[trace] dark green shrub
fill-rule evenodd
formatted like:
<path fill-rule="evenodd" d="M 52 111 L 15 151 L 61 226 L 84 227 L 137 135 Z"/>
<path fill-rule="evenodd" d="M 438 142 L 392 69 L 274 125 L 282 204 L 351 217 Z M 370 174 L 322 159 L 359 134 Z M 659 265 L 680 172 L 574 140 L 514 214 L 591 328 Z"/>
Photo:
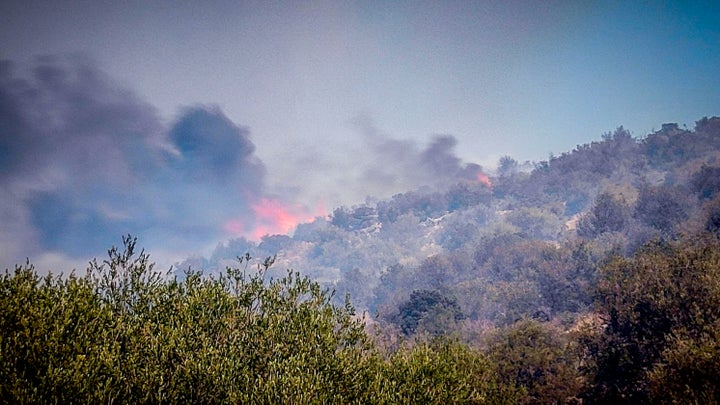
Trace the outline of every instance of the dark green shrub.
<path fill-rule="evenodd" d="M 332 305 L 332 293 L 322 289 L 319 284 L 290 271 L 281 279 L 266 279 L 273 258 L 251 267 L 249 255 L 239 258 L 241 268 L 230 268 L 216 279 L 188 270 L 182 280 L 155 271 L 145 251 L 135 254 L 135 239 L 124 237 L 124 249 L 110 248 L 109 259 L 100 264 L 93 260 L 85 277 L 76 275 L 39 277 L 29 263 L 0 276 L 0 398 L 7 403 L 330 403 L 513 403 L 514 390 L 500 385 L 492 367 L 482 355 L 457 342 L 403 346 L 393 354 L 384 354 L 370 339 L 347 299 L 344 306 Z"/>

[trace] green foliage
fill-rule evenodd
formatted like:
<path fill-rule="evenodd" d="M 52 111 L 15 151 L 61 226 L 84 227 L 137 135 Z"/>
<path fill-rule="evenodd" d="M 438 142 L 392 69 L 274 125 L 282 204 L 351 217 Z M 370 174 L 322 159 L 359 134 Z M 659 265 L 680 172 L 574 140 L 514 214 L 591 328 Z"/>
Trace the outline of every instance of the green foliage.
<path fill-rule="evenodd" d="M 512 386 L 501 384 L 497 372 L 486 356 L 462 343 L 444 338 L 439 338 L 424 342 L 419 342 L 412 346 L 403 346 L 389 357 L 378 385 L 373 387 L 369 403 L 404 404 L 447 404 L 456 403 L 479 404 L 516 404 L 522 393 Z"/>
<path fill-rule="evenodd" d="M 491 200 L 491 191 L 486 185 L 466 182 L 462 182 L 451 186 L 447 192 L 447 196 L 448 204 L 447 209 L 450 211 L 455 211 L 460 209 L 482 205 L 489 205 Z"/>
<path fill-rule="evenodd" d="M 640 189 L 638 200 L 636 203 L 634 215 L 642 222 L 667 234 L 672 234 L 678 225 L 689 216 L 688 209 L 687 193 L 677 187 L 665 186 L 645 186 Z"/>
<path fill-rule="evenodd" d="M 643 141 L 645 152 L 649 159 L 650 164 L 659 168 L 663 168 L 697 158 L 716 151 L 720 144 L 720 139 L 716 136 L 720 131 L 720 117 L 703 118 L 696 123 L 696 128 L 694 132 L 679 128 L 678 124 L 674 123 L 663 124 L 661 130 L 648 135 Z"/>
<path fill-rule="evenodd" d="M 253 271 L 232 269 L 218 279 L 206 278 L 195 272 L 188 272 L 183 281 L 169 280 L 153 271 L 147 254 L 134 255 L 135 240 L 127 237 L 123 251 L 114 248 L 109 251 L 110 258 L 101 265 L 93 261 L 86 276 L 49 276 L 40 280 L 31 266 L 19 267 L 3 276 L 0 285 L 0 354 L 0 397 L 13 402 L 280 402 L 289 401 L 298 403 L 356 401 L 364 396 L 372 376 L 365 364 L 374 358 L 364 355 L 369 343 L 362 324 L 354 318 L 351 306 L 337 307 L 330 304 L 331 296 L 316 283 L 289 271 L 283 279 L 266 281 L 262 277 L 273 261 L 268 259 Z"/>
<path fill-rule="evenodd" d="M 508 222 L 521 229 L 524 234 L 531 238 L 544 240 L 551 240 L 556 238 L 560 232 L 561 228 L 561 223 L 556 215 L 547 210 L 531 207 L 524 207 L 513 211 L 507 215 Z"/>
<path fill-rule="evenodd" d="M 716 238 L 705 236 L 679 243 L 651 245 L 630 259 L 616 258 L 603 268 L 603 275 L 598 288 L 598 302 L 606 323 L 603 332 L 586 342 L 593 366 L 594 385 L 587 399 L 602 402 L 642 403 L 654 398 L 663 398 L 671 394 L 676 397 L 694 398 L 704 403 L 711 397 L 718 403 L 717 369 L 719 359 L 717 333 L 720 327 L 720 242 Z"/>
<path fill-rule="evenodd" d="M 646 160 L 637 141 L 624 128 L 620 127 L 611 134 L 606 134 L 602 142 L 594 142 L 584 145 L 578 145 L 576 149 L 569 153 L 564 153 L 558 157 L 553 157 L 547 162 L 539 162 L 528 178 L 505 192 L 511 191 L 514 196 L 529 206 L 539 207 L 557 201 L 565 203 L 565 215 L 572 215 L 583 210 L 600 188 L 601 180 L 611 178 L 625 182 L 643 169 Z"/>
<path fill-rule="evenodd" d="M 522 320 L 512 325 L 500 330 L 489 337 L 487 352 L 505 384 L 516 387 L 526 394 L 517 403 L 540 404 L 567 403 L 575 399 L 581 391 L 581 380 L 578 366 L 580 357 L 577 345 L 559 330 L 546 323 L 542 323 L 532 320 Z"/>
<path fill-rule="evenodd" d="M 582 218 L 578 225 L 578 234 L 583 237 L 592 238 L 606 232 L 620 232 L 625 226 L 629 216 L 629 209 L 625 202 L 609 193 L 605 192 L 600 194 L 596 200 L 595 204 L 589 213 Z"/>
<path fill-rule="evenodd" d="M 423 330 L 434 335 L 438 335 L 447 331 L 446 327 L 451 323 L 462 320 L 464 316 L 454 297 L 447 296 L 436 290 L 416 290 L 411 293 L 409 300 L 400 305 L 399 310 L 399 325 L 402 331 L 406 335 L 412 335 L 417 331 L 419 326 L 424 326 Z"/>
<path fill-rule="evenodd" d="M 217 279 L 188 270 L 181 280 L 155 272 L 146 252 L 135 253 L 136 239 L 124 237 L 124 249 L 110 248 L 109 259 L 100 264 L 93 260 L 85 276 L 48 276 L 41 279 L 29 263 L 0 276 L 0 399 L 12 403 L 379 403 L 514 403 L 515 389 L 500 384 L 496 372 L 484 356 L 461 343 L 446 341 L 402 346 L 395 352 L 385 353 L 371 340 L 347 299 L 344 306 L 332 305 L 332 295 L 315 282 L 290 271 L 277 281 L 266 277 L 274 258 L 249 266 L 250 256 L 239 257 L 240 268 L 229 268 Z"/>
<path fill-rule="evenodd" d="M 720 148 L 720 117 L 699 120 L 693 133 L 671 124 L 639 141 L 621 127 L 597 141 L 539 163 L 527 174 L 511 157 L 502 157 L 492 188 L 470 181 L 395 195 L 392 199 L 334 210 L 332 217 L 300 225 L 293 236 L 266 236 L 259 245 L 241 238 L 219 246 L 210 258 L 187 262 L 214 271 L 231 264 L 232 268 L 206 275 L 190 270 L 176 278 L 156 271 L 145 252 L 135 252 L 135 239 L 125 238 L 123 249 L 110 249 L 108 261 L 92 262 L 86 274 L 39 277 L 29 263 L 0 275 L 0 398 L 5 402 L 61 402 L 402 403 L 572 403 L 581 383 L 585 383 L 584 403 L 718 403 L 720 364 L 720 263 L 720 203 L 717 161 Z M 348 293 L 360 307 L 379 311 L 385 336 L 395 334 L 389 351 L 368 334 L 344 295 Z M 236 254 L 247 250 L 262 256 L 283 250 L 283 262 L 341 291 L 338 297 L 298 273 L 271 269 L 272 259 L 252 266 L 250 255 L 234 260 Z M 651 239 L 672 240 L 701 229 L 714 236 L 641 248 Z M 448 332 L 469 341 L 490 342 L 482 353 L 461 342 L 431 339 Z M 586 355 L 580 363 L 575 352 L 578 344 Z M 486 341 L 483 334 L 501 327 Z M 584 213 L 572 233 L 577 213 Z"/>
<path fill-rule="evenodd" d="M 109 386 L 114 376 L 113 361 L 110 357 L 115 345 L 111 329 L 112 315 L 110 308 L 104 305 L 95 292 L 94 286 L 89 278 L 79 278 L 72 274 L 65 278 L 49 275 L 41 280 L 32 266 L 27 264 L 15 268 L 14 272 L 6 271 L 0 280 L 0 379 L 0 399 L 11 402 L 68 402 L 74 399 L 84 398 L 86 402 L 110 402 L 118 397 Z"/>
<path fill-rule="evenodd" d="M 677 404 L 681 403 L 692 404 L 720 404 L 720 385 L 717 380 L 720 375 L 720 325 L 716 325 L 714 329 L 705 331 L 698 337 L 689 336 L 681 331 L 676 332 L 673 336 L 668 339 L 668 347 L 663 351 L 662 360 L 648 374 L 648 385 L 650 401 L 656 403 Z"/>

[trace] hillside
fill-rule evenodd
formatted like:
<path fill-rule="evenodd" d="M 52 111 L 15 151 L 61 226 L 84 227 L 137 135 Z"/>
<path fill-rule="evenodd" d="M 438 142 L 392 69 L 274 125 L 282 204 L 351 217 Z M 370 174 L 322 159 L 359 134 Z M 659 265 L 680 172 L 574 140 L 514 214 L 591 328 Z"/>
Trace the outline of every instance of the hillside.
<path fill-rule="evenodd" d="M 720 403 L 720 118 L 700 119 L 692 132 L 671 124 L 638 140 L 622 128 L 525 171 L 510 157 L 502 157 L 494 177 L 481 173 L 441 189 L 408 191 L 390 199 L 334 209 L 332 216 L 299 226 L 294 235 L 265 236 L 259 245 L 240 238 L 218 246 L 211 258 L 190 258 L 175 276 L 156 272 L 146 252 L 136 253 L 134 237 L 123 237 L 123 248 L 110 248 L 108 260 L 91 262 L 85 276 L 71 274 L 39 276 L 30 262 L 0 276 L 0 398 L 10 402 L 68 402 L 417 403 Z"/>
<path fill-rule="evenodd" d="M 681 129 L 675 124 L 664 124 L 660 130 L 638 139 L 621 127 L 599 140 L 534 164 L 530 171 L 509 156 L 502 157 L 494 174 L 488 177 L 480 171 L 477 178 L 461 180 L 440 189 L 421 189 L 398 194 L 387 200 L 369 200 L 356 206 L 336 208 L 328 218 L 317 218 L 312 223 L 301 224 L 292 235 L 267 235 L 258 244 L 239 237 L 218 246 L 209 258 L 193 257 L 177 267 L 220 271 L 245 252 L 261 257 L 277 255 L 277 269 L 293 268 L 335 290 L 340 298 L 349 293 L 355 306 L 387 319 L 414 290 L 438 290 L 457 298 L 463 314 L 474 321 L 504 324 L 539 312 L 551 318 L 584 312 L 590 300 L 585 290 L 592 285 L 596 266 L 610 250 L 629 256 L 651 239 L 671 239 L 702 229 L 720 183 L 720 118 L 702 118 L 693 130 Z M 559 291 L 572 291 L 573 297 L 562 296 Z"/>

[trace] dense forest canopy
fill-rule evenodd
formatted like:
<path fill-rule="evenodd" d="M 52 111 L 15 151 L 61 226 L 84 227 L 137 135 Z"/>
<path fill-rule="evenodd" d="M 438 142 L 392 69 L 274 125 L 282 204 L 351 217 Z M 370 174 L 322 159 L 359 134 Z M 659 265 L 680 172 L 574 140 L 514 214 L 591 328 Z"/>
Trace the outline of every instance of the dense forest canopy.
<path fill-rule="evenodd" d="M 122 247 L 110 249 L 106 262 L 92 262 L 85 276 L 76 273 L 39 277 L 30 262 L 5 271 L 0 283 L 0 397 L 23 402 L 139 402 L 454 403 L 720 403 L 720 187 L 720 117 L 700 119 L 692 131 L 670 123 L 638 140 L 622 127 L 593 142 L 527 167 L 508 155 L 500 159 L 495 175 L 468 179 L 440 188 L 411 190 L 388 199 L 335 209 L 331 216 L 300 225 L 293 235 L 266 235 L 259 244 L 241 238 L 219 245 L 210 258 L 192 257 L 167 275 L 156 272 L 146 252 L 135 253 L 135 239 L 125 236 Z"/>

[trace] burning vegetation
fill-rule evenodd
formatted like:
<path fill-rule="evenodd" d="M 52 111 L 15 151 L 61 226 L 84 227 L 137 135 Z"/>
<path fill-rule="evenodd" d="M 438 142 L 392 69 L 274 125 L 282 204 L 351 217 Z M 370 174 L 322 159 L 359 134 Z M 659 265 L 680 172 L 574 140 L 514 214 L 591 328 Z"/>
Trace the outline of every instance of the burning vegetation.
<path fill-rule="evenodd" d="M 0 281 L 0 397 L 22 402 L 109 401 L 135 402 L 176 401 L 386 403 L 720 403 L 720 201 L 720 118 L 700 119 L 692 131 L 669 124 L 639 140 L 622 128 L 526 170 L 510 157 L 503 157 L 493 178 L 478 169 L 442 187 L 426 187 L 351 207 L 337 207 L 329 217 L 309 215 L 307 211 L 266 197 L 248 203 L 258 219 L 254 222 L 228 222 L 225 230 L 243 235 L 219 246 L 210 257 L 179 265 L 176 274 L 156 275 L 146 254 L 134 255 L 135 240 L 126 237 L 123 249 L 112 249 L 105 264 L 92 263 L 86 276 L 38 277 L 30 263 L 7 272 Z M 275 258 L 248 267 L 249 256 Z"/>

